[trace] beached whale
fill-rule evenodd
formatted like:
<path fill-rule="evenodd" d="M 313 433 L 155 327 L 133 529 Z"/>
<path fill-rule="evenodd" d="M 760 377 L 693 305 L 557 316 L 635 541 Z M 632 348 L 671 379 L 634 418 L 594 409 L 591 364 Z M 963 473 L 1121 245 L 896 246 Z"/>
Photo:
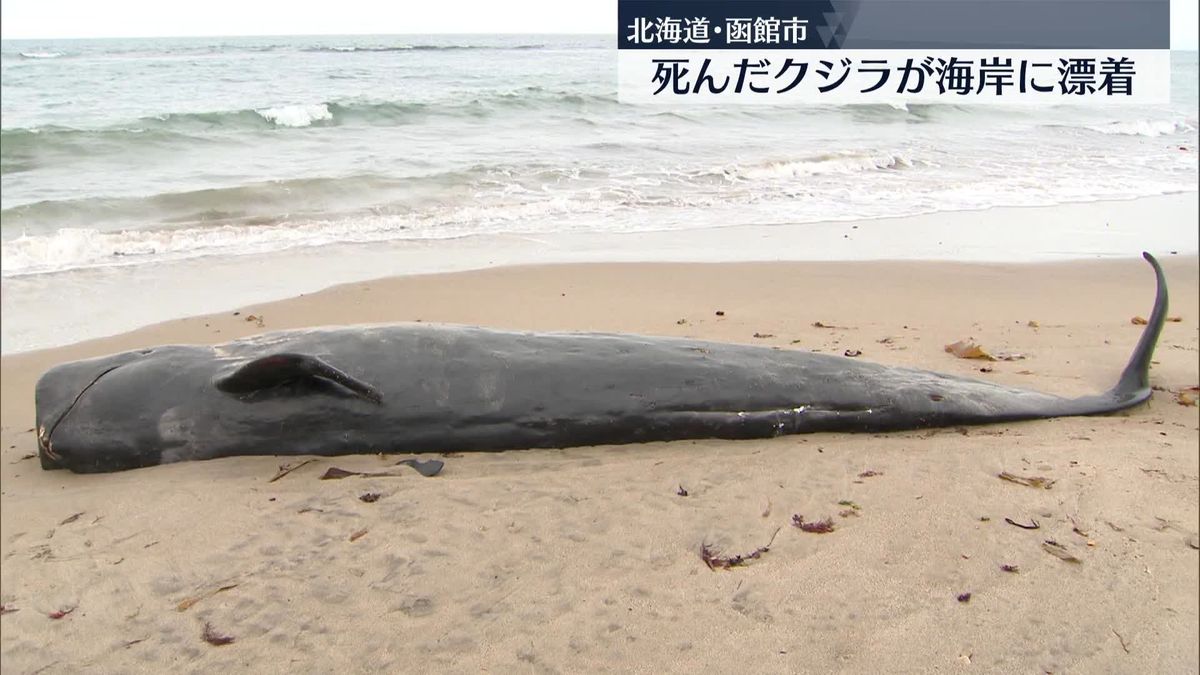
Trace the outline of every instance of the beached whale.
<path fill-rule="evenodd" d="M 509 332 L 462 326 L 403 324 L 276 332 L 215 346 L 163 346 L 59 365 L 43 375 L 36 388 L 37 431 L 42 468 L 97 472 L 238 455 L 332 455 L 385 452 L 488 451 L 707 438 L 744 439 L 823 431 L 871 432 L 1109 413 L 1140 404 L 1151 396 L 1147 369 L 1167 312 L 1167 288 L 1159 263 L 1145 253 L 1157 276 L 1157 296 L 1151 317 L 1116 387 L 1102 394 L 1069 399 L 964 378 L 801 351 L 636 335 Z"/>

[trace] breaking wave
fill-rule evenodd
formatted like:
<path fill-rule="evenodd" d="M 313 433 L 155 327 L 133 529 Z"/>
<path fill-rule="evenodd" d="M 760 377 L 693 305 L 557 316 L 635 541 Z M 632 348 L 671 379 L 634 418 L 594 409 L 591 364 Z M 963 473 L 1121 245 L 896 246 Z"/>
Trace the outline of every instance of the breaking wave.
<path fill-rule="evenodd" d="M 1088 130 L 1108 135 L 1155 137 L 1191 132 L 1196 130 L 1194 124 L 1179 120 L 1159 120 L 1143 119 L 1128 121 L 1117 121 L 1099 125 L 1091 125 L 1084 127 Z"/>
<path fill-rule="evenodd" d="M 124 124 L 92 129 L 55 126 L 4 129 L 0 134 L 0 171 L 7 173 L 32 168 L 41 152 L 55 152 L 65 157 L 72 153 L 118 152 L 129 150 L 126 145 L 139 147 L 177 143 L 182 145 L 200 142 L 217 142 L 221 133 L 247 133 L 337 125 L 390 126 L 413 123 L 434 117 L 480 118 L 503 113 L 535 110 L 581 112 L 617 106 L 615 94 L 584 94 L 529 87 L 515 91 L 498 93 L 464 101 L 428 102 L 326 102 L 286 105 L 229 111 L 168 113 L 138 119 Z"/>
<path fill-rule="evenodd" d="M 236 221 L 259 221 L 277 219 L 279 214 L 300 214 L 319 210 L 339 201 L 361 203 L 375 195 L 383 195 L 402 187 L 440 179 L 450 181 L 462 179 L 454 175 L 412 179 L 391 178 L 368 174 L 354 176 L 305 178 L 273 181 L 177 192 L 168 192 L 141 197 L 87 197 L 65 200 L 47 200 L 6 208 L 0 214 L 6 229 L 21 231 L 38 228 L 48 223 L 67 228 L 80 228 L 103 222 L 111 229 L 149 222 L 167 224 L 203 224 L 211 226 Z"/>
<path fill-rule="evenodd" d="M 745 165 L 735 165 L 719 169 L 722 174 L 731 180 L 750 180 L 779 179 L 830 174 L 852 174 L 861 172 L 899 170 L 914 167 L 914 161 L 901 155 L 888 153 L 874 154 L 844 152 L 823 154 L 797 160 L 775 161 Z"/>
<path fill-rule="evenodd" d="M 317 122 L 322 122 L 332 120 L 333 116 L 327 104 L 316 104 L 312 105 L 295 105 L 270 108 L 254 111 L 260 116 L 277 127 L 305 127 Z"/>
<path fill-rule="evenodd" d="M 399 239 L 432 239 L 495 232 L 554 230 L 603 214 L 640 213 L 647 208 L 695 210 L 772 199 L 771 185 L 787 178 L 843 174 L 867 171 L 894 171 L 921 164 L 901 155 L 844 152 L 787 161 L 728 166 L 709 170 L 655 167 L 642 169 L 514 164 L 477 164 L 463 169 L 403 177 L 376 174 L 284 180 L 137 197 L 97 197 L 37 202 L 4 209 L 0 214 L 8 231 L 25 233 L 3 242 L 4 276 L 18 276 L 79 268 L 127 265 L 214 255 L 242 255 L 333 243 L 361 243 Z"/>
<path fill-rule="evenodd" d="M 65 56 L 65 53 L 57 51 L 33 51 L 29 52 L 20 52 L 19 54 L 22 58 L 31 59 L 50 59 L 59 58 Z"/>
<path fill-rule="evenodd" d="M 92 228 L 62 228 L 49 235 L 23 235 L 4 242 L 2 264 L 5 278 L 84 268 L 109 267 L 188 259 L 212 255 L 241 256 L 332 244 L 377 242 L 401 239 L 450 239 L 488 231 L 497 232 L 522 230 L 531 219 L 557 222 L 557 217 L 616 210 L 620 205 L 585 199 L 561 199 L 549 201 L 504 204 L 493 206 L 452 206 L 429 213 L 380 215 L 363 214 L 331 218 L 312 217 L 261 224 L 244 223 L 164 229 L 132 229 L 106 232 Z"/>

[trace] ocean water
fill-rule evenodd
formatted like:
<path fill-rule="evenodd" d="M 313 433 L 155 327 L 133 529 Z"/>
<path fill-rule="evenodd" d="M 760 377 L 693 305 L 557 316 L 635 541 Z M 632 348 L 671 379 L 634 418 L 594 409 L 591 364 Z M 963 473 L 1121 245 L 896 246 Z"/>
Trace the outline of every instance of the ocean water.
<path fill-rule="evenodd" d="M 344 243 L 443 239 L 502 233 L 619 232 L 872 218 L 948 210 L 1127 198 L 1197 190 L 1197 54 L 1177 53 L 1173 65 L 1174 101 L 1170 106 L 1127 108 L 1016 108 L 937 106 L 748 107 L 671 109 L 620 105 L 616 99 L 616 57 L 609 37 L 479 36 L 307 37 L 4 42 L 0 51 L 2 130 L 0 134 L 0 220 L 4 278 L 65 275 L 82 270 L 158 265 L 211 256 L 243 256 Z"/>

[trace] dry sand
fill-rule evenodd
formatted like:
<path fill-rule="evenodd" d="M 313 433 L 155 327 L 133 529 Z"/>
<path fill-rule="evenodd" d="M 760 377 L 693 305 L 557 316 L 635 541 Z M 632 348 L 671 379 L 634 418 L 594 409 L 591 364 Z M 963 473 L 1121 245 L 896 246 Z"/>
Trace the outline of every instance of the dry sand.
<path fill-rule="evenodd" d="M 344 672 L 433 670 L 453 672 L 734 671 L 759 672 L 1194 672 L 1198 671 L 1198 408 L 1179 405 L 1172 392 L 1198 383 L 1197 258 L 1166 259 L 1175 316 L 1163 333 L 1151 379 L 1161 390 L 1148 405 L 1123 415 L 884 435 L 817 435 L 742 442 L 714 441 L 449 456 L 443 475 L 318 481 L 325 468 L 376 469 L 390 464 L 373 455 L 322 459 L 269 484 L 287 458 L 234 458 L 91 476 L 42 471 L 34 458 L 32 389 L 39 372 L 60 361 L 166 342 L 219 342 L 268 329 L 357 322 L 425 320 L 538 330 L 614 330 L 840 352 L 860 348 L 863 359 L 923 367 L 1063 394 L 1091 393 L 1111 386 L 1140 333 L 1129 318 L 1149 312 L 1153 290 L 1151 270 L 1137 260 L 1021 266 L 917 263 L 606 264 L 511 268 L 355 284 L 281 302 L 158 325 L 113 338 L 3 358 L 0 538 L 4 672 Z M 1025 361 L 994 363 L 992 373 L 943 352 L 943 345 L 970 335 L 991 349 L 1028 353 Z M 770 551 L 740 568 L 712 571 L 698 557 L 702 542 L 738 554 L 766 544 L 778 529 Z M 836 532 L 813 535 L 788 526 L 793 514 L 835 519 Z M 1048 491 L 1001 481 L 1001 471 L 1053 478 Z M 1067 563 L 1042 550 L 1043 540 L 1058 540 L 1083 563 Z M 201 638 L 205 623 L 237 641 L 213 647 Z M 1042 525 L 1036 532 L 1006 524 L 1005 518 Z M 383 495 L 373 504 L 359 500 L 366 491 Z"/>

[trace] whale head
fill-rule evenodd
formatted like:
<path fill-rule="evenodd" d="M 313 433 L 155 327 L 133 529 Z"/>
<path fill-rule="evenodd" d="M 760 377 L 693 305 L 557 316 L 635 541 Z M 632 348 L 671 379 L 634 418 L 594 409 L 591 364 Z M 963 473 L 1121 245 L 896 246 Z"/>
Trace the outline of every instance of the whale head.
<path fill-rule="evenodd" d="M 46 372 L 38 381 L 35 394 L 37 442 L 42 469 L 68 468 L 77 472 L 111 471 L 115 468 L 134 468 L 158 464 L 160 450 L 157 435 L 157 420 L 167 400 L 157 394 L 163 390 L 165 373 L 160 365 L 176 352 L 188 349 L 180 347 L 159 347 L 152 349 L 143 349 L 58 365 Z"/>

